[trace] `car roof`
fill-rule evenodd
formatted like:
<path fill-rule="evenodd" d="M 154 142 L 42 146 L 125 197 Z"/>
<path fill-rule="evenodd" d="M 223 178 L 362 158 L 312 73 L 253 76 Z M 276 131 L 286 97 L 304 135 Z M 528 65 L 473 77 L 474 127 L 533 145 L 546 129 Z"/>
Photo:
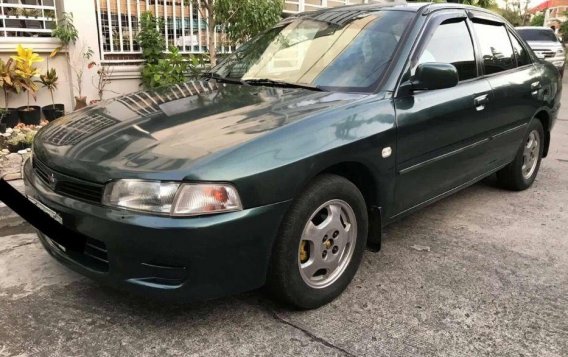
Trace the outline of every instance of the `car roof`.
<path fill-rule="evenodd" d="M 516 30 L 522 30 L 526 29 L 535 30 L 549 31 L 553 32 L 553 30 L 547 27 L 537 26 L 518 26 L 520 27 L 515 27 Z"/>
<path fill-rule="evenodd" d="M 461 9 L 483 13 L 490 18 L 498 19 L 501 21 L 507 21 L 494 12 L 478 7 L 470 5 L 466 5 L 455 3 L 409 2 L 402 0 L 375 0 L 376 2 L 366 4 L 352 5 L 346 5 L 323 9 L 312 11 L 308 11 L 288 16 L 291 17 L 301 17 L 333 19 L 333 21 L 339 19 L 344 22 L 351 18 L 361 15 L 363 13 L 388 9 L 389 10 L 398 10 L 416 12 L 428 13 L 440 10 L 451 9 Z"/>
<path fill-rule="evenodd" d="M 364 4 L 346 5 L 335 7 L 300 13 L 292 16 L 305 16 L 309 17 L 314 16 L 318 16 L 323 14 L 327 15 L 346 12 L 357 13 L 369 12 L 387 9 L 401 10 L 417 12 L 422 10 L 429 11 L 433 11 L 447 9 L 456 9 L 473 10 L 479 12 L 483 12 L 501 19 L 500 16 L 488 10 L 478 7 L 455 3 L 443 3 L 421 2 L 408 2 L 404 0 L 380 0 L 375 2 Z"/>

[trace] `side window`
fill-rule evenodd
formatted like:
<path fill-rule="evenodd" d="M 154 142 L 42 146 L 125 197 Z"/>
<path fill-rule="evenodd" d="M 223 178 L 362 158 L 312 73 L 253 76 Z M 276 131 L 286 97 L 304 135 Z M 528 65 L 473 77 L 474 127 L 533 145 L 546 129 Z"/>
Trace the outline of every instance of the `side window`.
<path fill-rule="evenodd" d="M 459 80 L 461 81 L 477 77 L 477 72 L 473 44 L 465 20 L 450 22 L 443 23 L 435 30 L 420 57 L 416 65 L 423 63 L 436 62 L 448 63 L 452 64 L 457 68 Z"/>
<path fill-rule="evenodd" d="M 509 32 L 509 34 L 513 47 L 514 52 L 517 59 L 517 66 L 520 67 L 532 63 L 531 60 L 530 56 L 527 50 L 523 47 L 519 41 L 514 35 Z"/>
<path fill-rule="evenodd" d="M 500 25 L 474 22 L 474 28 L 480 44 L 480 48 L 485 74 L 491 74 L 496 73 L 514 68 L 516 64 L 512 46 L 506 29 L 504 25 Z"/>

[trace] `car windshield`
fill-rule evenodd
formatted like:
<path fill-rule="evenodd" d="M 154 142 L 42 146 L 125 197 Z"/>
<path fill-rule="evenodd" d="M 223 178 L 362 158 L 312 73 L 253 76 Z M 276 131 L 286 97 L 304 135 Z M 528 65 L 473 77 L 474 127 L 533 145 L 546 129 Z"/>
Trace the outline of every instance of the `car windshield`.
<path fill-rule="evenodd" d="M 526 41 L 536 41 L 553 42 L 557 42 L 558 40 L 555 34 L 551 30 L 545 29 L 519 29 L 518 32 L 522 38 Z"/>
<path fill-rule="evenodd" d="M 218 79 L 237 80 L 259 85 L 282 85 L 288 84 L 328 90 L 365 92 L 371 91 L 381 77 L 388 65 L 403 33 L 415 13 L 393 10 L 380 10 L 371 12 L 353 11 L 330 11 L 286 19 L 275 27 L 246 43 L 212 70 L 211 77 Z"/>

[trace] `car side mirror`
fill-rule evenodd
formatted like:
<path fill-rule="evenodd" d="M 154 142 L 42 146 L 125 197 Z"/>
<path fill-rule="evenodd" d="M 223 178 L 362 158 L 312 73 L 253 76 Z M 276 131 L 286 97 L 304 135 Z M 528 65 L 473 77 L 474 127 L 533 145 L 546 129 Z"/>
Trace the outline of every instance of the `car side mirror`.
<path fill-rule="evenodd" d="M 418 65 L 413 79 L 412 80 L 412 90 L 434 90 L 455 87 L 458 83 L 459 79 L 457 70 L 455 66 L 451 64 L 445 63 L 432 62 L 430 63 L 425 63 Z"/>

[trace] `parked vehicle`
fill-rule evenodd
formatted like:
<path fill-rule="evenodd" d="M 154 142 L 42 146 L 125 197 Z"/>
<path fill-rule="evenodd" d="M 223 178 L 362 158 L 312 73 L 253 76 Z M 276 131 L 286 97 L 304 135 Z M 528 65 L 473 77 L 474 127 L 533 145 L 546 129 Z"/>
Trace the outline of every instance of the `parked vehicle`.
<path fill-rule="evenodd" d="M 117 98 L 50 123 L 36 135 L 31 159 L 24 166 L 27 196 L 57 222 L 78 233 L 72 252 L 60 237 L 38 234 L 46 249 L 62 263 L 96 280 L 144 294 L 189 301 L 232 294 L 266 286 L 275 297 L 298 308 L 314 308 L 333 300 L 348 286 L 359 266 L 365 246 L 378 250 L 382 227 L 497 172 L 498 182 L 510 190 L 525 190 L 532 185 L 547 151 L 560 103 L 561 81 L 555 66 L 539 60 L 503 18 L 480 8 L 454 4 L 373 4 L 338 8 L 292 16 L 231 54 L 200 81 Z"/>
<path fill-rule="evenodd" d="M 566 59 L 566 55 L 564 46 L 552 29 L 545 27 L 527 26 L 525 27 L 517 27 L 516 29 L 519 34 L 529 45 L 538 57 L 552 63 L 559 71 L 562 77 L 563 76 Z"/>

